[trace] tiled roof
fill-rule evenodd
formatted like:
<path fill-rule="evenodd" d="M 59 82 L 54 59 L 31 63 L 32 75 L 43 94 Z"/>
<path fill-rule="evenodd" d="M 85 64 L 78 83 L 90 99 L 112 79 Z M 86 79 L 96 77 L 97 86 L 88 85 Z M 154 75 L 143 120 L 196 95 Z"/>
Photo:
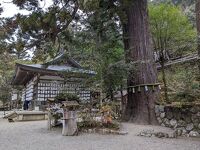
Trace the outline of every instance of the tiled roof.
<path fill-rule="evenodd" d="M 76 68 L 64 65 L 49 65 L 49 66 L 38 64 L 23 64 L 23 66 L 31 67 L 39 69 L 49 70 L 51 71 L 66 72 L 80 73 L 84 73 L 94 75 L 96 74 L 94 71 L 82 69 L 80 68 Z"/>

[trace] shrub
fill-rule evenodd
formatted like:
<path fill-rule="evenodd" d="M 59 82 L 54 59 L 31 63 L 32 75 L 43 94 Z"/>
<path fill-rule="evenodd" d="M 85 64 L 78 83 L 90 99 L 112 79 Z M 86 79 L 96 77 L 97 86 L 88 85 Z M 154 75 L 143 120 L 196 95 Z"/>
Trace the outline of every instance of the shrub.
<path fill-rule="evenodd" d="M 65 100 L 70 101 L 77 101 L 79 104 L 80 100 L 79 98 L 76 94 L 68 93 L 60 93 L 55 97 L 55 101 L 59 101 L 57 102 L 62 101 L 67 101 Z"/>

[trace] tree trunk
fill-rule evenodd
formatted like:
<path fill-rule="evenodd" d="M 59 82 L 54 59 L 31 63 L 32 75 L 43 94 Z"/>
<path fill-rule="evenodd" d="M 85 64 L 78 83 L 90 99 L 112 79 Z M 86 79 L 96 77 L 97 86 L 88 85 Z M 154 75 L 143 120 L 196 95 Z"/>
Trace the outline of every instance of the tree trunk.
<path fill-rule="evenodd" d="M 109 92 L 110 100 L 113 101 L 114 101 L 113 90 L 111 86 L 109 86 Z"/>
<path fill-rule="evenodd" d="M 124 44 L 126 56 L 126 62 L 131 65 L 129 69 L 128 80 L 128 87 L 131 86 L 143 84 L 153 84 L 157 82 L 157 72 L 153 58 L 153 53 L 150 40 L 149 26 L 148 19 L 147 0 L 131 0 L 127 6 L 127 1 L 124 0 L 124 5 L 123 9 L 127 17 L 124 22 L 122 19 Z M 155 91 L 151 90 L 145 91 L 144 88 L 141 88 L 141 92 L 136 91 L 134 94 L 129 87 L 128 92 L 128 100 L 124 120 L 133 122 L 141 124 L 157 124 L 157 122 L 154 110 L 155 102 L 158 97 L 158 88 L 155 89 Z"/>
<path fill-rule="evenodd" d="M 200 58 L 200 0 L 196 0 L 196 19 L 197 33 L 197 47 L 198 55 Z M 200 62 L 198 61 L 199 75 L 200 73 Z"/>
<path fill-rule="evenodd" d="M 165 72 L 164 67 L 164 63 L 161 64 L 162 77 L 164 88 L 164 94 L 165 102 L 168 103 L 169 103 L 168 93 L 167 84 Z"/>
<path fill-rule="evenodd" d="M 3 105 L 4 115 L 5 117 L 5 103 L 3 101 Z"/>
<path fill-rule="evenodd" d="M 162 79 L 164 87 L 164 94 L 165 102 L 168 103 L 169 103 L 168 93 L 167 84 L 166 76 L 165 71 L 164 64 L 165 62 L 164 55 L 163 52 L 161 57 L 163 58 L 160 59 L 161 69 L 162 75 Z"/>

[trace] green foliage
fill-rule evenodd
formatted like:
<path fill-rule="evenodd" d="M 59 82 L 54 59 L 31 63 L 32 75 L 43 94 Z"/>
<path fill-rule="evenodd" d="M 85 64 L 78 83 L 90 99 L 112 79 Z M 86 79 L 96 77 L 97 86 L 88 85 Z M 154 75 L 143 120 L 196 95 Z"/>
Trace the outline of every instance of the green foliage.
<path fill-rule="evenodd" d="M 187 16 L 190 22 L 195 26 L 196 24 L 195 8 L 195 4 L 196 0 L 149 0 L 149 3 L 158 4 L 162 3 L 173 4 L 173 5 L 178 6 L 182 9 L 183 13 Z"/>
<path fill-rule="evenodd" d="M 179 86 L 182 85 L 182 89 L 180 89 L 180 88 L 176 90 L 177 94 L 175 97 L 175 99 L 182 101 L 187 101 L 191 102 L 192 101 L 196 101 L 200 100 L 200 88 L 199 83 L 196 79 L 196 75 L 198 75 L 198 74 L 195 70 L 187 69 L 188 70 L 184 69 L 177 74 L 178 76 L 179 74 Z"/>
<path fill-rule="evenodd" d="M 193 27 L 188 20 L 187 16 L 185 16 L 181 9 L 178 7 L 171 4 L 161 3 L 163 4 L 151 5 L 149 6 L 150 18 L 151 32 L 153 36 L 153 43 L 155 51 L 166 51 L 171 54 L 180 56 L 181 55 L 185 54 L 190 53 L 195 50 L 196 31 Z"/>
<path fill-rule="evenodd" d="M 115 122 L 107 124 L 99 122 L 92 120 L 88 121 L 86 121 L 78 122 L 78 129 L 80 130 L 87 129 L 102 128 L 106 128 L 115 130 L 119 130 L 120 127 L 118 123 Z"/>
<path fill-rule="evenodd" d="M 9 101 L 11 97 L 10 93 L 7 91 L 5 90 L 11 90 L 9 89 L 4 87 L 4 89 L 0 89 L 0 101 L 4 104 L 8 102 L 9 102 Z"/>
<path fill-rule="evenodd" d="M 76 1 L 72 0 L 66 1 L 56 1 L 44 11 L 39 4 L 39 0 L 29 1 L 14 0 L 13 3 L 22 9 L 30 11 L 30 15 L 21 15 L 19 14 L 5 21 L 4 24 L 10 31 L 6 39 L 12 42 L 10 50 L 10 53 L 14 54 L 21 59 L 27 54 L 27 49 L 33 48 L 34 50 L 33 62 L 45 62 L 54 57 L 62 51 L 67 52 L 69 56 L 80 62 L 85 67 L 95 70 L 98 74 L 96 77 L 96 83 L 99 83 L 106 93 L 108 88 L 109 89 L 115 90 L 119 85 L 119 80 L 123 78 L 117 79 L 113 79 L 115 81 L 109 82 L 111 74 L 109 71 L 110 65 L 122 60 L 123 58 L 123 45 L 119 20 L 113 8 L 114 6 L 112 1 L 96 0 L 82 0 Z M 16 39 L 12 39 L 13 35 L 17 35 Z M 76 12 L 79 9 L 83 11 L 80 13 Z M 113 73 L 113 78 L 116 77 Z M 114 70 L 116 66 L 111 69 Z"/>
<path fill-rule="evenodd" d="M 198 70 L 197 65 L 189 65 L 183 64 L 185 65 L 177 65 L 168 70 L 166 70 L 166 76 L 168 84 L 168 90 L 169 98 L 171 102 L 186 102 L 199 101 L 200 99 L 200 87 L 199 82 L 197 77 L 199 76 L 198 74 Z M 160 77 L 159 75 L 159 78 L 161 81 Z"/>
<path fill-rule="evenodd" d="M 12 78 L 12 73 L 14 68 L 13 61 L 14 59 L 9 54 L 5 52 L 6 53 L 1 54 L 0 57 L 0 100 L 4 103 L 8 102 L 11 96 L 11 87 L 10 82 Z"/>
<path fill-rule="evenodd" d="M 82 4 L 81 2 L 83 9 L 85 9 L 87 11 L 93 11 L 99 8 L 99 6 L 100 0 L 82 0 Z"/>
<path fill-rule="evenodd" d="M 34 50 L 33 62 L 45 62 L 54 57 L 59 53 L 65 51 L 71 57 L 80 62 L 82 66 L 94 70 L 98 73 L 95 77 L 95 88 L 100 85 L 100 89 L 107 95 L 112 95 L 114 91 L 126 85 L 127 69 L 137 68 L 132 64 L 129 66 L 125 65 L 124 54 L 124 48 L 122 38 L 122 23 L 126 22 L 126 16 L 123 12 L 121 1 L 91 0 L 70 0 L 68 1 L 54 0 L 52 5 L 45 10 L 41 8 L 39 0 L 14 0 L 13 3 L 21 9 L 25 9 L 30 11 L 30 15 L 17 15 L 12 18 L 1 18 L 0 23 L 0 52 L 1 56 L 0 65 L 0 82 L 2 89 L 10 83 L 14 69 L 14 62 L 28 62 L 23 60 L 27 55 L 27 50 Z M 196 32 L 192 25 L 188 19 L 192 20 L 194 9 L 194 0 L 154 0 L 149 7 L 150 17 L 150 22 L 153 41 L 155 51 L 159 52 L 166 52 L 175 57 L 195 52 Z M 192 93 L 189 95 L 194 95 L 198 86 L 192 79 L 184 88 L 191 87 L 185 91 L 177 87 L 176 93 L 180 98 L 182 93 Z M 188 81 L 182 78 L 184 75 L 188 77 L 185 71 L 181 74 L 177 71 L 173 80 L 168 77 L 168 81 L 172 81 L 177 84 L 178 80 L 182 85 L 182 80 Z M 123 6 L 128 6 L 131 1 L 125 0 Z M 66 98 L 66 95 L 60 95 L 60 98 Z M 11 91 L 11 87 L 5 91 Z M 0 7 L 0 13 L 3 11 Z M 172 83 L 169 83 L 170 89 Z M 181 80 L 178 79 L 180 74 Z M 41 0 L 42 4 L 45 1 Z"/>
<path fill-rule="evenodd" d="M 81 122 L 78 122 L 78 129 L 81 130 L 86 129 L 99 128 L 101 127 L 101 123 L 93 120 L 86 120 L 88 121 L 85 120 Z"/>
<path fill-rule="evenodd" d="M 189 21 L 187 17 L 178 6 L 174 6 L 172 3 L 168 3 L 164 2 L 163 3 L 153 4 L 149 6 L 150 18 L 150 24 L 151 30 L 154 49 L 155 52 L 157 56 L 157 61 L 161 64 L 162 76 L 162 81 L 164 85 L 164 88 L 165 100 L 168 101 L 168 95 L 167 80 L 166 80 L 164 67 L 163 67 L 165 62 L 172 58 L 181 57 L 184 55 L 193 53 L 196 49 L 195 45 L 196 43 L 196 31 L 193 27 L 191 23 Z"/>
<path fill-rule="evenodd" d="M 75 101 L 80 102 L 80 101 L 79 97 L 75 94 L 69 93 L 59 93 L 55 98 L 56 101 L 67 101 L 65 100 L 70 101 Z"/>
<path fill-rule="evenodd" d="M 15 56 L 8 54 L 10 53 L 5 52 L 0 55 L 0 101 L 1 99 L 4 103 L 9 101 L 11 97 L 12 90 L 12 86 L 11 84 L 13 76 L 15 69 L 15 63 L 30 63 L 30 61 L 26 60 L 20 60 L 15 57 Z M 19 89 L 22 87 L 14 87 Z"/>
<path fill-rule="evenodd" d="M 105 73 L 103 75 L 104 82 L 103 82 L 105 93 L 106 91 L 109 96 L 111 96 L 112 95 L 114 91 L 124 87 L 126 84 L 126 80 L 125 80 L 127 76 L 127 65 L 123 62 L 125 61 L 120 61 L 109 65 L 105 70 Z"/>
<path fill-rule="evenodd" d="M 24 15 L 18 14 L 11 18 L 6 18 L 3 23 L 4 27 L 7 31 L 4 33 L 10 33 L 5 39 L 10 42 L 9 45 L 11 45 L 10 50 L 12 53 L 16 53 L 19 57 L 18 53 L 23 53 L 29 50 L 34 50 L 34 61 L 41 60 L 45 61 L 49 56 L 54 58 L 63 47 L 67 47 L 64 49 L 68 49 L 67 45 L 67 37 L 70 37 L 68 33 L 69 33 L 68 27 L 73 25 L 73 21 L 78 18 L 78 14 L 76 14 L 78 7 L 78 1 L 71 0 L 67 1 L 63 1 L 59 0 L 57 1 L 53 1 L 53 4 L 51 5 L 45 10 L 41 7 L 40 3 L 47 3 L 43 0 L 42 1 L 36 0 L 26 0 L 28 1 L 20 0 L 16 0 L 12 2 L 22 9 L 28 10 L 31 13 L 28 15 Z M 65 42 L 63 45 L 63 40 Z"/>
<path fill-rule="evenodd" d="M 100 120 L 98 121 L 93 118 L 95 118 L 94 114 L 89 111 L 83 112 L 84 111 L 80 112 L 79 117 L 83 120 L 80 122 L 78 122 L 78 126 L 79 130 L 88 129 L 101 128 L 105 128 L 117 130 L 120 128 L 119 123 L 115 121 L 107 122 L 102 121 L 104 120 Z M 103 110 L 104 114 L 105 112 L 110 111 L 111 111 L 110 108 L 111 107 L 107 107 L 103 106 L 105 107 L 103 108 L 102 107 L 101 112 L 99 112 L 98 111 L 98 115 L 102 112 L 102 109 L 105 109 Z"/>

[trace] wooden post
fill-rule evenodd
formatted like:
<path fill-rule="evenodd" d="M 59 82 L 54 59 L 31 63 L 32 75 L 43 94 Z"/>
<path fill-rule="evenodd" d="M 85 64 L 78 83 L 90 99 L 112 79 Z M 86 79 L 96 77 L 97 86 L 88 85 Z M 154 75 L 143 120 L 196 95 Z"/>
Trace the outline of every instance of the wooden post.
<path fill-rule="evenodd" d="M 62 135 L 65 136 L 71 136 L 76 135 L 78 130 L 77 126 L 76 117 L 76 111 L 70 111 L 66 108 L 63 108 L 63 124 Z"/>

